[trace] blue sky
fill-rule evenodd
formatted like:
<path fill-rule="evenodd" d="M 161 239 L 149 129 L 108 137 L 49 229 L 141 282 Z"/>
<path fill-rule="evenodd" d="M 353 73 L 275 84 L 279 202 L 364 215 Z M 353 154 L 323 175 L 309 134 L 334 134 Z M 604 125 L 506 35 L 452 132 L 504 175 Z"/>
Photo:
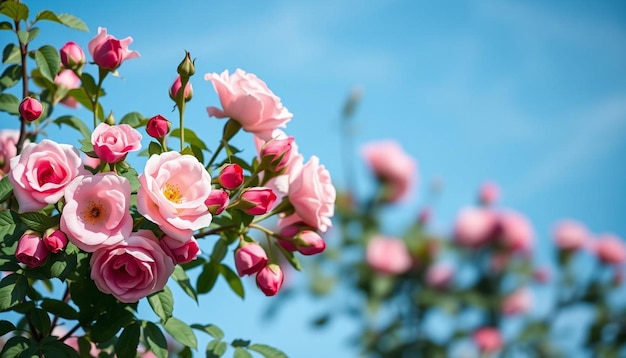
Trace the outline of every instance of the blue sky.
<path fill-rule="evenodd" d="M 230 1 L 69 1 L 46 3 L 51 10 L 75 14 L 86 22 L 92 32 L 83 34 L 46 23 L 41 30 L 51 30 L 54 36 L 41 35 L 39 44 L 50 43 L 58 47 L 71 39 L 85 47 L 101 25 L 118 38 L 133 36 L 132 49 L 139 51 L 142 57 L 124 63 L 119 71 L 123 79 L 107 78 L 104 106 L 119 117 L 132 110 L 148 116 L 160 113 L 175 120 L 167 91 L 186 48 L 197 60 L 193 99 L 188 108 L 189 125 L 213 147 L 221 133 L 221 122 L 207 116 L 205 107 L 220 104 L 210 84 L 202 79 L 205 73 L 241 68 L 261 77 L 295 116 L 286 128 L 306 156 L 317 154 L 329 169 L 339 189 L 344 184 L 340 160 L 339 112 L 345 97 L 355 85 L 364 90 L 355 118 L 355 141 L 359 143 L 395 137 L 419 163 L 419 185 L 412 200 L 388 213 L 390 235 L 398 232 L 423 203 L 431 180 L 442 180 L 444 189 L 436 204 L 434 229 L 445 234 L 459 207 L 474 202 L 476 188 L 485 180 L 495 180 L 503 189 L 502 205 L 522 211 L 532 220 L 540 249 L 535 258 L 544 263 L 551 249 L 549 231 L 556 220 L 568 217 L 584 221 L 594 233 L 612 232 L 626 239 L 626 51 L 626 4 L 622 2 L 490 1 L 438 2 L 369 0 L 272 1 L 256 2 Z M 239 336 L 279 347 L 295 357 L 356 355 L 344 345 L 350 322 L 341 320 L 321 334 L 308 329 L 306 318 L 323 307 L 304 297 L 293 301 L 268 327 L 260 321 L 260 311 L 269 300 L 259 296 L 251 283 L 248 288 L 249 299 L 241 303 L 223 287 L 203 299 L 200 307 L 210 321 L 224 327 L 229 337 Z M 360 190 L 372 187 L 363 164 L 356 164 Z M 243 134 L 238 141 L 253 154 L 249 136 Z M 177 309 L 190 304 L 182 297 Z M 51 137 L 59 139 L 60 133 L 51 129 Z M 32 9 L 42 9 L 43 2 L 36 2 Z M 2 32 L 0 38 L 5 41 L 9 32 Z M 199 311 L 189 311 L 189 317 L 197 316 Z M 77 112 L 91 122 L 86 112 Z"/>

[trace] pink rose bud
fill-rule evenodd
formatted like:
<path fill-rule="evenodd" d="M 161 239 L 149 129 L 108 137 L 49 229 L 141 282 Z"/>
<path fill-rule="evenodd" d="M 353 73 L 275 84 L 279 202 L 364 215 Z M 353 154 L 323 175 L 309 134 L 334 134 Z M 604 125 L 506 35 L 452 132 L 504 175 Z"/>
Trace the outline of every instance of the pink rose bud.
<path fill-rule="evenodd" d="M 454 238 L 457 243 L 464 247 L 477 247 L 486 243 L 493 237 L 497 229 L 498 222 L 496 214 L 487 209 L 483 208 L 466 207 L 460 210 L 456 218 L 454 226 Z"/>
<path fill-rule="evenodd" d="M 555 242 L 559 249 L 563 250 L 574 251 L 582 248 L 588 241 L 590 235 L 585 226 L 578 222 L 573 220 L 563 220 L 556 225 L 553 231 L 553 235 Z"/>
<path fill-rule="evenodd" d="M 257 285 L 266 296 L 273 296 L 277 294 L 281 287 L 283 283 L 284 279 L 284 275 L 282 269 L 277 264 L 271 264 L 264 267 L 258 273 L 256 277 Z"/>
<path fill-rule="evenodd" d="M 618 237 L 614 235 L 610 234 L 606 234 L 597 239 L 595 246 L 595 251 L 600 261 L 606 264 L 620 264 L 626 262 L 626 246 L 622 240 Z"/>
<path fill-rule="evenodd" d="M 189 262 L 195 259 L 200 251 L 200 249 L 197 240 L 192 236 L 189 240 L 182 242 L 165 235 L 159 242 L 164 251 L 167 255 L 171 257 L 175 264 L 181 264 Z"/>
<path fill-rule="evenodd" d="M 479 193 L 479 200 L 481 204 L 486 205 L 491 205 L 495 203 L 500 197 L 500 188 L 496 183 L 492 182 L 484 182 L 480 188 Z"/>
<path fill-rule="evenodd" d="M 114 125 L 112 126 L 105 123 L 101 123 L 92 131 L 91 139 L 96 155 L 101 159 L 109 163 L 116 163 L 125 159 L 129 151 L 136 151 L 140 149 L 142 136 L 136 129 L 127 124 Z"/>
<path fill-rule="evenodd" d="M 70 41 L 65 44 L 60 50 L 60 56 L 61 62 L 65 68 L 72 69 L 78 69 L 82 67 L 86 62 L 85 54 L 81 47 L 74 42 Z"/>
<path fill-rule="evenodd" d="M 68 239 L 66 235 L 61 231 L 57 228 L 51 228 L 45 231 L 43 238 L 43 241 L 48 250 L 53 253 L 57 253 L 61 251 L 66 247 Z"/>
<path fill-rule="evenodd" d="M 219 215 L 225 210 L 229 203 L 229 194 L 225 190 L 221 189 L 212 189 L 208 198 L 204 201 L 207 206 L 209 211 L 212 215 Z"/>
<path fill-rule="evenodd" d="M 98 28 L 98 34 L 89 42 L 88 47 L 90 53 L 95 63 L 100 67 L 104 69 L 113 70 L 117 69 L 122 63 L 123 61 L 134 58 L 139 57 L 139 52 L 129 50 L 128 47 L 133 40 L 129 37 L 119 40 L 113 36 L 107 34 L 107 28 Z"/>
<path fill-rule="evenodd" d="M 176 101 L 176 99 L 180 90 L 182 85 L 180 76 L 177 76 L 177 77 L 173 83 L 169 91 L 169 95 L 172 100 Z M 193 88 L 190 82 L 188 82 L 185 87 L 184 98 L 185 102 L 187 102 L 192 99 L 193 93 Z"/>
<path fill-rule="evenodd" d="M 476 345 L 481 352 L 486 353 L 492 353 L 499 350 L 503 344 L 501 335 L 498 329 L 490 327 L 483 327 L 474 332 L 473 336 L 473 340 Z"/>
<path fill-rule="evenodd" d="M 306 255 L 314 255 L 320 253 L 324 251 L 326 246 L 325 242 L 321 236 L 317 232 L 310 230 L 302 230 L 296 237 L 295 244 L 297 249 L 301 254 Z"/>
<path fill-rule="evenodd" d="M 506 315 L 514 315 L 527 313 L 530 309 L 532 305 L 532 294 L 528 288 L 523 287 L 523 288 L 518 289 L 504 298 L 502 305 L 502 312 Z"/>
<path fill-rule="evenodd" d="M 239 276 L 250 275 L 255 274 L 265 267 L 268 261 L 267 255 L 263 247 L 255 243 L 248 243 L 236 250 L 235 255 L 235 265 Z"/>
<path fill-rule="evenodd" d="M 15 253 L 16 258 L 21 262 L 32 268 L 40 266 L 44 263 L 49 254 L 49 251 L 39 235 L 29 230 L 23 234 L 19 240 Z"/>
<path fill-rule="evenodd" d="M 36 120 L 42 115 L 43 108 L 42 104 L 37 99 L 30 97 L 25 97 L 22 101 L 19 106 L 19 112 L 22 118 L 27 121 L 31 122 Z"/>
<path fill-rule="evenodd" d="M 388 202 L 396 202 L 407 197 L 410 191 L 417 179 L 417 164 L 415 160 L 404 151 L 398 142 L 390 140 L 385 141 L 374 142 L 364 145 L 361 151 L 364 158 L 380 182 L 385 185 L 384 200 Z"/>
<path fill-rule="evenodd" d="M 219 181 L 222 186 L 227 189 L 235 189 L 239 187 L 243 182 L 244 178 L 243 169 L 237 164 L 227 164 L 221 171 L 218 178 Z"/>
<path fill-rule="evenodd" d="M 367 262 L 374 270 L 387 275 L 401 274 L 408 271 L 413 266 L 413 260 L 405 244 L 402 240 L 383 236 L 374 236 L 368 243 L 366 249 L 366 258 Z"/>
<path fill-rule="evenodd" d="M 268 162 L 272 165 L 272 169 L 277 172 L 282 170 L 288 165 L 292 148 L 294 141 L 294 137 L 289 137 L 282 139 L 275 138 L 266 142 L 261 149 L 261 158 L 270 161 Z"/>
<path fill-rule="evenodd" d="M 444 263 L 438 263 L 429 267 L 426 276 L 426 280 L 429 286 L 435 288 L 440 289 L 444 289 L 448 287 L 451 283 L 453 279 L 454 272 L 453 268 L 449 265 Z"/>
<path fill-rule="evenodd" d="M 241 195 L 241 200 L 245 204 L 242 209 L 247 213 L 251 215 L 262 215 L 270 211 L 276 199 L 276 196 L 270 188 L 262 187 L 255 187 L 245 190 Z"/>
<path fill-rule="evenodd" d="M 500 214 L 499 217 L 499 223 L 501 230 L 501 237 L 505 246 L 513 251 L 525 253 L 529 253 L 533 247 L 534 235 L 532 226 L 526 217 L 519 213 L 512 211 L 508 211 Z"/>
<path fill-rule="evenodd" d="M 146 132 L 152 137 L 158 139 L 163 137 L 169 132 L 171 127 L 171 123 L 164 117 L 160 115 L 156 115 L 148 120 L 146 127 Z"/>

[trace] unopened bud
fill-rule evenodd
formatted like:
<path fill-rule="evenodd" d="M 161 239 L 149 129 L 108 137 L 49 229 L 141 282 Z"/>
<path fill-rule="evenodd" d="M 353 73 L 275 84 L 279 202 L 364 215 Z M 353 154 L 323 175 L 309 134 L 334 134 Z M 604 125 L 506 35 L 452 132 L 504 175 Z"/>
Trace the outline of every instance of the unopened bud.
<path fill-rule="evenodd" d="M 190 59 L 190 53 L 187 51 L 185 51 L 185 57 L 183 60 L 179 65 L 177 69 L 178 74 L 180 75 L 182 79 L 187 79 L 193 75 L 194 75 L 195 71 L 194 61 Z"/>
<path fill-rule="evenodd" d="M 107 117 L 106 116 L 105 123 L 112 126 L 115 125 L 115 119 L 112 112 L 111 111 Z"/>

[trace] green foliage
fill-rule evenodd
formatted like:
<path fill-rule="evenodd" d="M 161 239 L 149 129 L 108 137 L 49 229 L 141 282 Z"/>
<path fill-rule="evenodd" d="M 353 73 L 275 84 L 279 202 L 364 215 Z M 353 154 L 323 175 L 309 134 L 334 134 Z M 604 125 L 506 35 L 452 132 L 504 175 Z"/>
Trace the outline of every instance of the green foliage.
<path fill-rule="evenodd" d="M 162 324 L 166 331 L 176 340 L 182 344 L 193 349 L 197 349 L 197 339 L 190 326 L 186 324 L 180 320 L 172 317 Z"/>
<path fill-rule="evenodd" d="M 160 318 L 162 322 L 166 322 L 172 316 L 174 305 L 174 298 L 171 291 L 168 286 L 165 286 L 163 290 L 148 296 L 148 301 L 155 314 Z"/>

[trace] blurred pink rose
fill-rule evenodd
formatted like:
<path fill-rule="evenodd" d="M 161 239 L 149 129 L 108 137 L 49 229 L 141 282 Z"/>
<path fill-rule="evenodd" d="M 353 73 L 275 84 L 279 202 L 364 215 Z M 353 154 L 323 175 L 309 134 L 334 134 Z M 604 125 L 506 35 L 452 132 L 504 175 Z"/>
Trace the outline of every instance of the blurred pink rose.
<path fill-rule="evenodd" d="M 496 232 L 498 223 L 496 214 L 488 209 L 473 207 L 467 207 L 462 209 L 457 215 L 454 227 L 454 238 L 457 243 L 466 247 L 476 247 L 484 244 L 492 238 Z"/>
<path fill-rule="evenodd" d="M 246 243 L 235 251 L 235 265 L 239 276 L 251 275 L 257 273 L 267 265 L 268 261 L 267 254 L 263 247 L 256 243 Z"/>
<path fill-rule="evenodd" d="M 93 175 L 79 176 L 66 187 L 65 194 L 66 203 L 63 209 L 60 224 L 61 230 L 67 234 L 69 240 L 78 247 L 87 252 L 91 252 L 109 246 L 117 244 L 126 238 L 132 231 L 133 221 L 129 211 L 130 205 L 131 186 L 127 179 L 110 172 Z"/>
<path fill-rule="evenodd" d="M 120 301 L 126 303 L 133 303 L 155 292 L 162 290 L 174 269 L 174 264 L 172 260 L 163 250 L 160 246 L 157 239 L 150 230 L 140 230 L 133 233 L 123 241 L 116 245 L 100 249 L 94 252 L 90 260 L 91 276 L 99 290 L 105 293 L 111 294 Z"/>
<path fill-rule="evenodd" d="M 388 237 L 378 236 L 374 236 L 368 243 L 366 249 L 366 259 L 369 265 L 374 269 L 384 274 L 401 274 L 407 271 L 412 267 L 413 261 L 403 240 Z"/>
<path fill-rule="evenodd" d="M 207 107 L 208 113 L 212 117 L 222 118 L 229 117 L 239 122 L 244 130 L 253 133 L 263 139 L 270 139 L 273 130 L 279 127 L 285 127 L 285 123 L 289 121 L 293 115 L 282 104 L 280 99 L 269 90 L 265 83 L 253 74 L 247 73 L 238 68 L 230 77 L 227 69 L 220 74 L 210 73 L 205 75 L 205 80 L 211 81 L 219 97 L 222 107 L 221 111 L 218 107 Z"/>
<path fill-rule="evenodd" d="M 499 200 L 500 196 L 500 187 L 494 182 L 486 182 L 481 185 L 479 192 L 479 200 L 481 204 L 487 205 L 491 205 L 495 204 L 495 202 Z"/>
<path fill-rule="evenodd" d="M 595 252 L 601 262 L 608 264 L 621 264 L 626 262 L 626 245 L 621 238 L 612 234 L 603 234 L 596 239 L 594 245 Z"/>
<path fill-rule="evenodd" d="M 553 235 L 556 245 L 563 250 L 577 250 L 585 246 L 589 239 L 590 235 L 585 226 L 578 222 L 573 220 L 564 220 L 557 223 L 553 231 Z"/>
<path fill-rule="evenodd" d="M 60 87 L 67 91 L 74 89 L 79 88 L 81 80 L 72 70 L 68 69 L 63 69 L 56 75 L 54 80 L 55 84 Z M 74 108 L 78 108 L 79 104 L 75 98 L 71 97 L 66 97 L 61 100 L 61 103 L 69 107 Z"/>
<path fill-rule="evenodd" d="M 503 314 L 508 315 L 514 315 L 523 314 L 529 312 L 531 308 L 533 303 L 531 291 L 527 288 L 523 287 L 511 293 L 505 297 L 502 303 L 502 310 Z"/>
<path fill-rule="evenodd" d="M 44 264 L 49 254 L 49 251 L 39 235 L 34 232 L 28 230 L 19 238 L 15 253 L 17 260 L 32 268 L 40 266 Z"/>
<path fill-rule="evenodd" d="M 326 232 L 332 225 L 331 219 L 334 214 L 334 208 L 336 196 L 336 190 L 332 183 L 330 174 L 324 166 L 319 164 L 319 158 L 313 155 L 310 160 L 305 164 L 297 172 L 291 181 L 288 193 L 289 199 L 299 217 L 307 224 L 317 229 L 322 232 Z"/>
<path fill-rule="evenodd" d="M 528 219 L 521 214 L 513 211 L 506 211 L 499 214 L 499 220 L 500 232 L 503 244 L 511 250 L 526 253 L 530 252 L 533 246 L 534 236 L 532 227 Z"/>
<path fill-rule="evenodd" d="M 136 129 L 127 124 L 114 125 L 112 126 L 105 123 L 101 123 L 92 131 L 91 140 L 96 154 L 100 159 L 110 163 L 115 163 L 124 160 L 129 151 L 136 151 L 140 149 L 142 136 Z"/>
<path fill-rule="evenodd" d="M 434 288 L 440 289 L 444 289 L 448 287 L 451 283 L 453 279 L 454 275 L 454 271 L 453 267 L 448 264 L 444 263 L 437 263 L 431 266 L 430 266 L 426 274 L 426 280 L 428 285 Z"/>
<path fill-rule="evenodd" d="M 98 33 L 88 44 L 89 51 L 95 63 L 100 67 L 105 69 L 114 70 L 120 66 L 123 61 L 130 59 L 139 57 L 139 52 L 129 50 L 128 47 L 133 40 L 131 36 L 124 39 L 120 40 L 111 35 L 107 34 L 107 28 L 98 27 Z"/>
<path fill-rule="evenodd" d="M 225 210 L 229 203 L 229 194 L 225 190 L 221 189 L 212 189 L 208 197 L 205 201 L 205 203 L 208 208 L 209 212 L 213 215 L 219 215 Z"/>
<path fill-rule="evenodd" d="M 395 202 L 406 197 L 417 180 L 417 164 L 415 160 L 404 152 L 400 145 L 396 141 L 390 140 L 367 143 L 362 146 L 361 152 L 366 161 L 376 176 L 385 186 L 384 200 L 391 202 Z"/>
<path fill-rule="evenodd" d="M 284 274 L 280 266 L 275 264 L 271 264 L 264 267 L 257 273 L 256 280 L 257 285 L 266 296 L 273 296 L 277 294 L 282 286 L 284 279 Z"/>
<path fill-rule="evenodd" d="M 1 178 L 10 171 L 10 162 L 11 158 L 15 157 L 17 152 L 16 145 L 19 139 L 20 134 L 19 130 L 5 129 L 0 131 L 0 178 Z"/>
<path fill-rule="evenodd" d="M 160 244 L 163 249 L 172 259 L 175 264 L 187 263 L 195 259 L 200 251 L 200 248 L 196 239 L 192 236 L 187 241 L 183 242 L 173 239 L 166 235 L 159 240 Z"/>
<path fill-rule="evenodd" d="M 159 155 L 153 155 L 147 160 L 144 172 L 139 177 L 140 187 L 137 194 L 137 203 L 138 211 L 145 217 L 159 226 L 163 232 L 174 239 L 183 242 L 187 241 L 194 231 L 210 225 L 212 217 L 205 203 L 211 192 L 211 177 L 202 164 L 194 156 L 181 154 L 173 150 Z"/>
<path fill-rule="evenodd" d="M 72 41 L 68 41 L 60 50 L 60 57 L 63 67 L 68 68 L 81 68 L 86 62 L 85 54 L 81 47 Z"/>
<path fill-rule="evenodd" d="M 48 205 L 57 203 L 63 196 L 65 187 L 82 171 L 82 163 L 77 150 L 68 144 L 60 144 L 44 138 L 39 144 L 31 143 L 25 146 L 21 154 L 10 159 L 10 168 L 9 179 L 14 189 L 14 193 L 19 204 L 19 213 L 41 210 Z"/>
<path fill-rule="evenodd" d="M 170 88 L 169 93 L 170 98 L 175 101 L 179 91 L 180 91 L 182 85 L 180 76 L 177 76 Z M 184 98 L 185 102 L 190 101 L 193 95 L 193 88 L 191 82 L 188 82 L 185 87 Z"/>
<path fill-rule="evenodd" d="M 241 195 L 241 207 L 244 212 L 251 215 L 262 215 L 268 213 L 272 209 L 273 205 L 276 200 L 276 196 L 273 192 L 271 188 L 263 187 L 253 187 L 245 190 Z"/>
<path fill-rule="evenodd" d="M 61 251 L 66 247 L 67 243 L 67 236 L 60 230 L 56 227 L 50 228 L 44 232 L 43 241 L 46 246 L 51 253 L 57 253 Z"/>
<path fill-rule="evenodd" d="M 473 336 L 473 340 L 476 345 L 481 352 L 489 354 L 500 350 L 503 344 L 502 339 L 500 332 L 497 328 L 489 327 L 482 327 L 474 332 Z"/>

